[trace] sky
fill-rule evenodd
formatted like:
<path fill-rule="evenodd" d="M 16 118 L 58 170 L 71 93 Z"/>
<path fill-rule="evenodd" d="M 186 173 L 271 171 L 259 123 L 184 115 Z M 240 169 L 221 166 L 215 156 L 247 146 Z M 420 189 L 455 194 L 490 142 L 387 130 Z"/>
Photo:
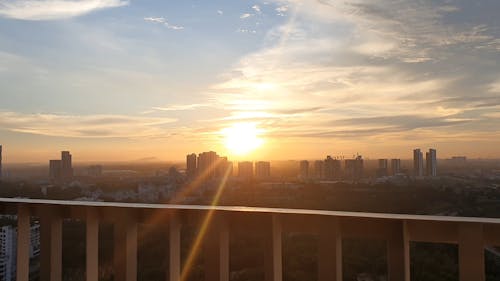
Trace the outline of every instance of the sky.
<path fill-rule="evenodd" d="M 439 159 L 461 154 L 473 158 L 500 158 L 500 4 L 498 0 L 461 1 L 391 0 L 286 0 L 248 1 L 52 0 L 0 0 L 0 142 L 3 146 L 5 162 L 44 162 L 59 155 L 61 150 L 71 150 L 75 161 L 117 161 L 150 158 L 161 160 L 183 160 L 188 153 L 214 150 L 233 159 L 261 160 L 310 159 L 323 158 L 327 155 L 351 157 L 358 153 L 367 158 L 412 158 L 412 148 L 437 148 Z M 227 144 L 227 131 L 232 131 L 232 144 L 257 137 L 258 143 L 250 154 L 238 155 Z M 230 130 L 239 125 L 243 130 Z"/>

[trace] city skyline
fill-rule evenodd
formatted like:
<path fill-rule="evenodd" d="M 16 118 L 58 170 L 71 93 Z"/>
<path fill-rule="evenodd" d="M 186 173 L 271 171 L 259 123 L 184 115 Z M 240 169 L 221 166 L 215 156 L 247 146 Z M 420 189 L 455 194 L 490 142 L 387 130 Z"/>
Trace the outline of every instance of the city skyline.
<path fill-rule="evenodd" d="M 416 147 L 434 147 L 443 159 L 462 154 L 470 158 L 500 158 L 500 71 L 496 63 L 500 60 L 499 2 L 494 0 L 444 2 L 384 1 L 349 0 L 344 2 L 279 0 L 271 1 L 222 1 L 214 3 L 199 1 L 168 2 L 111 0 L 79 1 L 37 1 L 13 0 L 0 6 L 0 82 L 2 86 L 0 113 L 0 142 L 4 147 L 4 164 L 23 162 L 44 162 L 55 155 L 54 151 L 69 149 L 79 156 L 78 161 L 130 161 L 152 157 L 161 160 L 183 161 L 186 151 L 217 151 L 233 159 L 321 159 L 327 153 L 349 156 L 359 154 L 375 158 L 410 158 L 409 149 Z"/>

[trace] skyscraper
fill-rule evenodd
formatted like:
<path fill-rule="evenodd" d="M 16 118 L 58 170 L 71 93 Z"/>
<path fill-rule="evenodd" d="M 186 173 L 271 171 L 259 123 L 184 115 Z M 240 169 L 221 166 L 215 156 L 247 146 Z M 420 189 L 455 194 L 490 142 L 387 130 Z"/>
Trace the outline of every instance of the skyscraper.
<path fill-rule="evenodd" d="M 399 159 L 391 159 L 391 174 L 393 175 L 397 174 L 401 172 L 401 160 Z"/>
<path fill-rule="evenodd" d="M 261 179 L 265 179 L 270 177 L 270 162 L 264 161 L 260 161 L 255 163 L 255 174 L 256 178 Z"/>
<path fill-rule="evenodd" d="M 299 166 L 299 177 L 302 179 L 307 179 L 309 176 L 309 161 L 305 160 L 301 160 Z"/>
<path fill-rule="evenodd" d="M 314 163 L 314 177 L 317 179 L 323 179 L 324 177 L 324 161 L 318 160 L 317 159 Z"/>
<path fill-rule="evenodd" d="M 200 176 L 206 179 L 212 179 L 216 177 L 217 175 L 217 167 L 219 163 L 219 157 L 216 152 L 212 151 L 208 151 L 210 152 L 204 152 L 199 154 L 198 159 L 197 172 L 198 176 Z"/>
<path fill-rule="evenodd" d="M 192 178 L 196 175 L 197 165 L 197 155 L 194 153 L 190 154 L 189 153 L 186 157 L 186 175 L 191 178 Z"/>
<path fill-rule="evenodd" d="M 429 149 L 428 153 L 427 151 L 426 154 L 426 175 L 428 176 L 432 176 L 432 177 L 437 175 L 437 165 L 436 150 L 434 149 Z"/>
<path fill-rule="evenodd" d="M 55 181 L 59 181 L 61 180 L 62 166 L 61 160 L 49 160 L 49 176 L 50 180 Z"/>
<path fill-rule="evenodd" d="M 242 162 L 238 162 L 238 177 L 242 179 L 248 180 L 252 178 L 253 176 L 253 162 L 248 161 L 244 161 Z"/>
<path fill-rule="evenodd" d="M 363 176 L 363 160 L 361 155 L 359 155 L 354 159 L 349 159 L 345 160 L 345 169 L 346 177 L 347 179 L 358 180 L 362 178 Z"/>
<path fill-rule="evenodd" d="M 423 154 L 420 149 L 414 149 L 413 152 L 413 160 L 414 176 L 422 176 L 424 175 L 424 171 Z"/>
<path fill-rule="evenodd" d="M 329 180 L 331 180 L 339 177 L 340 175 L 341 168 L 341 164 L 340 160 L 333 159 L 332 157 L 328 155 L 326 159 L 324 161 L 324 177 Z"/>
<path fill-rule="evenodd" d="M 388 175 L 388 160 L 386 159 L 378 159 L 378 163 L 377 176 L 379 177 L 383 177 Z"/>
<path fill-rule="evenodd" d="M 61 176 L 64 180 L 68 180 L 72 179 L 73 175 L 72 160 L 72 156 L 69 151 L 62 151 L 61 154 Z"/>
<path fill-rule="evenodd" d="M 49 160 L 49 177 L 52 181 L 59 182 L 67 182 L 73 179 L 72 157 L 69 151 L 61 151 L 61 160 Z"/>

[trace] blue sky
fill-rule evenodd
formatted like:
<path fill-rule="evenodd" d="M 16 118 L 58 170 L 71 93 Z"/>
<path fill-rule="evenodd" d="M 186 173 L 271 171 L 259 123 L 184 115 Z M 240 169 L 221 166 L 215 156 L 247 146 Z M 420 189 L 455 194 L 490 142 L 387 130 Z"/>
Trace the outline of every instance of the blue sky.
<path fill-rule="evenodd" d="M 492 0 L 470 1 L 351 0 L 347 1 L 280 0 L 272 1 L 202 1 L 44 0 L 38 1 L 0 0 L 0 140 L 10 161 L 42 161 L 64 149 L 71 149 L 78 160 L 127 160 L 152 156 L 162 159 L 182 159 L 187 152 L 214 149 L 226 153 L 220 132 L 233 123 L 250 122 L 259 128 L 265 143 L 252 157 L 277 159 L 322 157 L 327 154 L 350 155 L 358 152 L 371 157 L 410 157 L 413 147 L 436 147 L 441 157 L 464 154 L 474 157 L 500 157 L 500 18 L 500 2 Z"/>

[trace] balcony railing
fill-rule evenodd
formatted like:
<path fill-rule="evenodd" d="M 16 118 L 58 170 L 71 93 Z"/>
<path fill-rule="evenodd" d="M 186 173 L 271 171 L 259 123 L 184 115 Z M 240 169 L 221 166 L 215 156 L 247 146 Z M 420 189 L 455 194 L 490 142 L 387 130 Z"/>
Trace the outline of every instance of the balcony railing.
<path fill-rule="evenodd" d="M 196 218 L 200 221 L 199 237 L 194 242 L 193 248 L 204 246 L 206 280 L 229 280 L 229 236 L 231 232 L 251 229 L 263 233 L 266 250 L 265 261 L 265 281 L 282 281 L 282 233 L 289 232 L 311 233 L 318 235 L 318 281 L 342 281 L 342 238 L 374 238 L 386 241 L 387 249 L 388 281 L 410 281 L 410 241 L 458 244 L 459 272 L 460 281 L 485 281 L 484 247 L 500 246 L 500 218 L 481 218 L 390 214 L 250 207 L 183 205 L 93 202 L 6 198 L 0 198 L 0 205 L 4 214 L 18 214 L 16 281 L 29 281 L 30 216 L 40 217 L 41 238 L 40 279 L 44 281 L 58 281 L 62 279 L 62 223 L 65 218 L 82 219 L 86 225 L 86 281 L 98 281 L 98 264 L 99 222 L 111 222 L 114 226 L 114 252 L 113 256 L 114 280 L 137 281 L 137 263 L 138 223 L 168 225 L 169 233 L 165 240 L 169 243 L 168 251 L 169 269 L 165 280 L 185 280 L 184 269 L 192 263 L 189 256 L 181 269 L 181 226 Z"/>

